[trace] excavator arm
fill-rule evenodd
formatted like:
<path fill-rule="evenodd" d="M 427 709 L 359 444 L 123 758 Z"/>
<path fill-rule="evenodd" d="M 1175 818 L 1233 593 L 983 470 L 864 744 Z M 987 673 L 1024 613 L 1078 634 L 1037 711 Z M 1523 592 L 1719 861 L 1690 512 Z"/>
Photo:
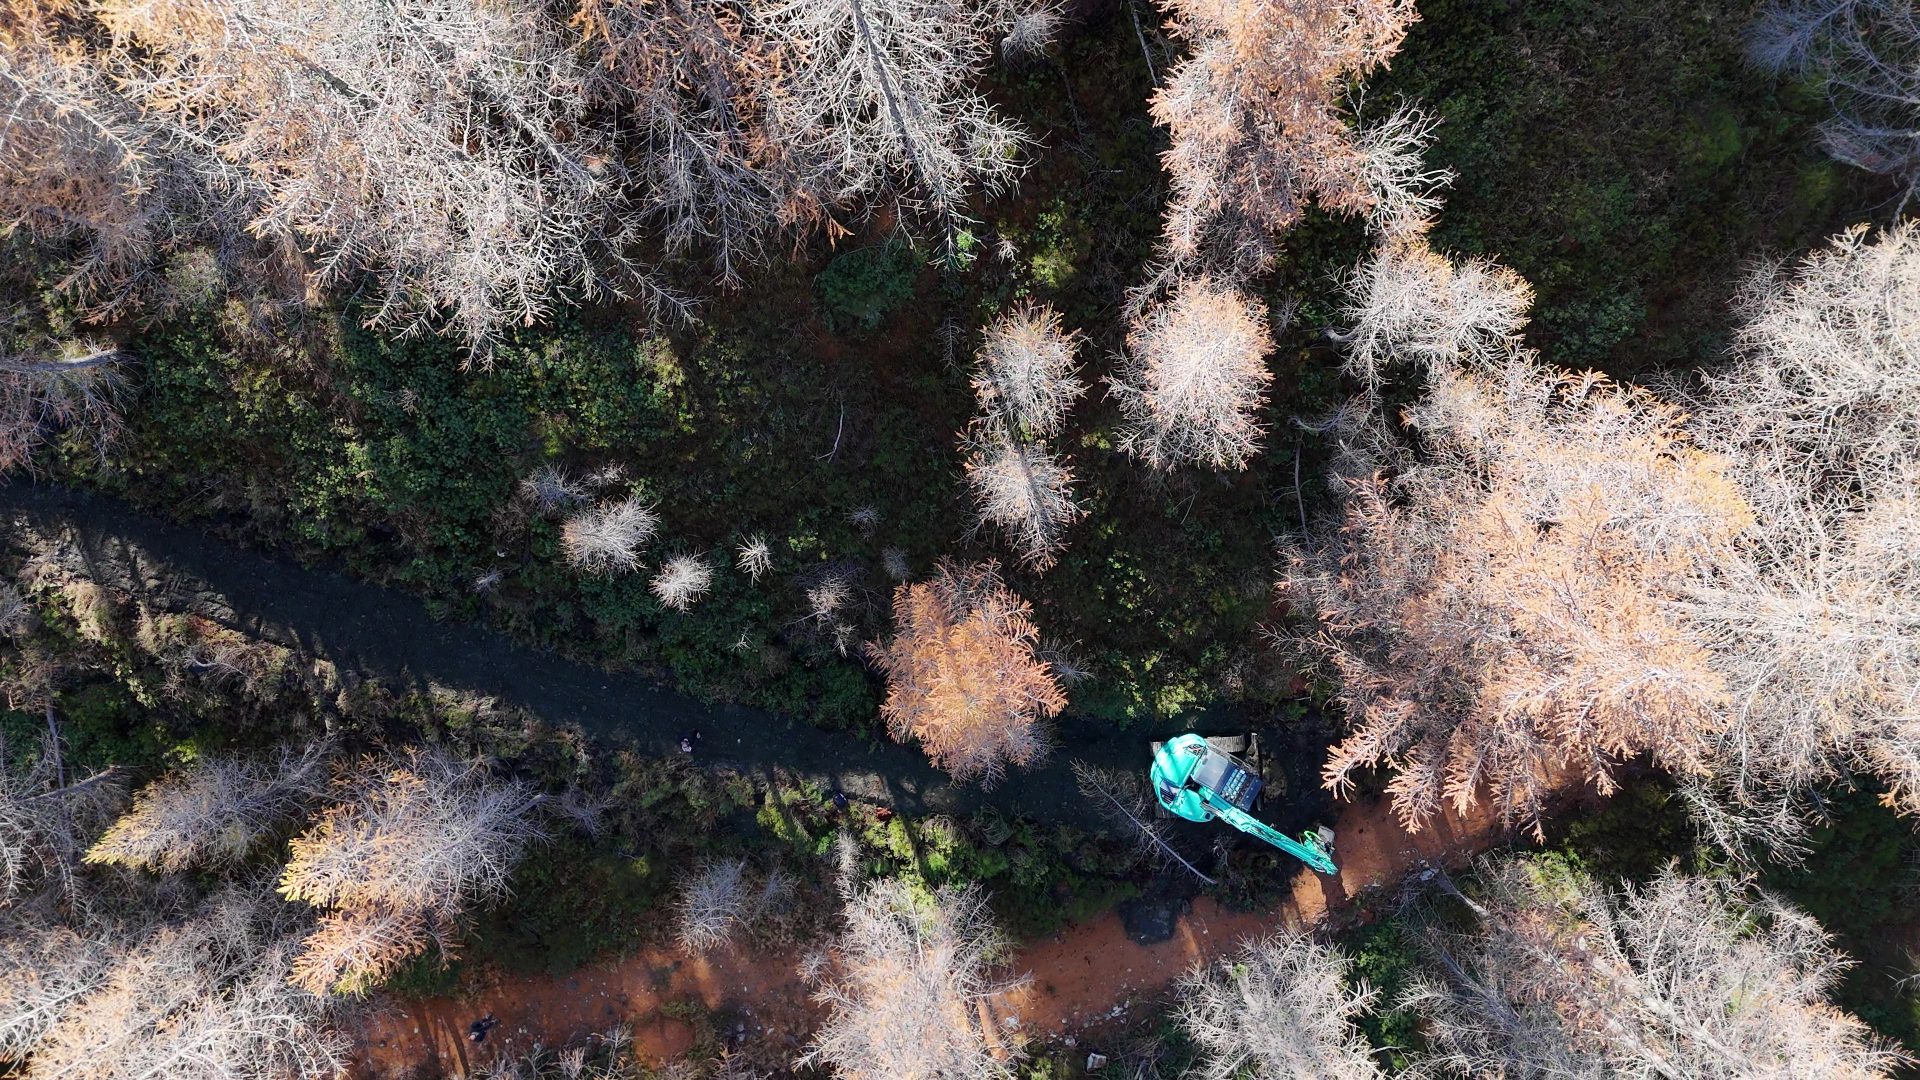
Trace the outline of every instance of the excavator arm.
<path fill-rule="evenodd" d="M 1317 833 L 1308 833 L 1295 840 L 1254 817 L 1251 811 L 1263 784 L 1251 768 L 1231 754 L 1214 747 L 1198 734 L 1188 733 L 1158 744 L 1150 771 L 1150 783 L 1161 805 L 1171 814 L 1197 822 L 1215 817 L 1292 855 L 1323 875 L 1339 873 L 1329 850 Z"/>
<path fill-rule="evenodd" d="M 1294 856 L 1319 873 L 1337 876 L 1338 868 L 1316 833 L 1305 833 L 1298 839 L 1291 838 L 1244 811 L 1230 805 L 1216 805 L 1209 799 L 1209 807 L 1217 817 L 1238 829 L 1256 837 Z"/>

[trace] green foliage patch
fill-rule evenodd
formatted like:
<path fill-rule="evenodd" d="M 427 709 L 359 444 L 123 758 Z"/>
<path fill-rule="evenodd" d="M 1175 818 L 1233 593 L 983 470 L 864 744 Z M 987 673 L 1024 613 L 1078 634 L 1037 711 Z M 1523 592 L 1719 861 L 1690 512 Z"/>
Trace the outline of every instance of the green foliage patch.
<path fill-rule="evenodd" d="M 841 333 L 876 331 L 888 314 L 913 297 L 919 264 L 910 247 L 902 241 L 892 240 L 879 244 L 852 250 L 835 257 L 814 279 L 817 306 L 830 327 Z"/>
<path fill-rule="evenodd" d="M 1410 930 L 1399 921 L 1389 921 L 1360 927 L 1342 937 L 1341 944 L 1354 962 L 1349 977 L 1378 991 L 1375 1007 L 1358 1019 L 1358 1026 L 1390 1072 L 1401 1072 L 1409 1062 L 1408 1053 L 1421 1047 L 1417 1016 L 1399 1004 L 1425 961 Z"/>
<path fill-rule="evenodd" d="M 1920 1055 L 1920 999 L 1906 981 L 1914 974 L 1915 900 L 1920 892 L 1920 839 L 1916 839 L 1914 823 L 1888 807 L 1868 781 L 1859 786 L 1832 794 L 1827 804 L 1828 819 L 1810 832 L 1808 855 L 1802 864 L 1770 867 L 1762 882 L 1809 912 L 1835 937 L 1837 946 L 1857 961 L 1831 996 L 1836 1004 L 1864 1020 L 1881 1035 L 1899 1042 L 1910 1052 Z"/>
<path fill-rule="evenodd" d="M 1726 304 L 1749 262 L 1766 255 L 1803 249 L 1858 218 L 1878 200 L 1864 175 L 1828 160 L 1810 134 L 1827 107 L 1818 94 L 1750 68 L 1742 55 L 1753 6 L 1731 0 L 1690 0 L 1653 6 L 1628 0 L 1430 0 L 1388 74 L 1368 85 L 1369 111 L 1384 109 L 1402 96 L 1431 108 L 1443 120 L 1429 158 L 1458 172 L 1433 238 L 1441 250 L 1498 258 L 1528 278 L 1539 296 L 1529 337 L 1553 363 L 1634 378 L 1661 369 L 1694 367 L 1717 357 L 1731 322 Z"/>

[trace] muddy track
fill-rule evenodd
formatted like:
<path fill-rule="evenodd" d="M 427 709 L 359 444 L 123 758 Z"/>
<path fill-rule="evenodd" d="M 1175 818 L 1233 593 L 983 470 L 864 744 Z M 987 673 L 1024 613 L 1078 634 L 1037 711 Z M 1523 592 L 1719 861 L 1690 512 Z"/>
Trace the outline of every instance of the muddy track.
<path fill-rule="evenodd" d="M 654 946 L 558 975 L 471 971 L 453 996 L 404 1001 L 379 1000 L 359 1019 L 356 1075 L 362 1080 L 414 1080 L 422 1076 L 470 1076 L 476 1068 L 510 1060 L 534 1045 L 562 1046 L 620 1024 L 628 1027 L 642 1056 L 657 1066 L 687 1052 L 697 1041 L 686 1005 L 740 1026 L 742 1048 L 764 1067 L 791 1061 L 815 1031 L 824 1010 L 797 973 L 795 953 L 730 946 L 703 956 L 690 956 L 671 946 Z M 1026 985 L 989 1002 L 994 1031 L 1056 1043 L 1073 1037 L 1083 1049 L 1113 1049 L 1117 1029 L 1146 1015 L 1165 1014 L 1169 987 L 1196 963 L 1217 958 L 1281 926 L 1349 923 L 1373 911 L 1390 910 L 1408 895 L 1397 886 L 1435 866 L 1462 867 L 1478 853 L 1513 840 L 1485 804 L 1464 818 L 1446 809 L 1419 835 L 1406 832 L 1383 799 L 1367 799 L 1339 808 L 1339 876 L 1299 873 L 1285 893 L 1250 911 L 1231 911 L 1204 897 L 1183 908 L 1172 937 L 1145 945 L 1134 938 L 1121 915 L 1112 911 L 1019 946 L 1008 969 L 1032 977 Z M 474 1047 L 465 1039 L 465 1024 L 484 1012 L 496 1012 L 504 1026 L 484 1047 Z"/>
<path fill-rule="evenodd" d="M 1038 769 L 1018 771 L 992 790 L 952 784 L 913 747 L 813 727 L 803 720 L 741 706 L 701 702 L 638 674 L 609 672 L 526 646 L 482 625 L 438 620 L 413 596 L 240 546 L 137 510 L 114 498 L 57 487 L 16 482 L 0 487 L 0 524 L 10 545 L 57 559 L 100 584 L 160 610 L 198 614 L 241 632 L 401 686 L 437 687 L 495 697 L 557 726 L 576 726 L 598 740 L 655 755 L 675 754 L 683 732 L 701 731 L 701 761 L 763 778 L 779 773 L 838 787 L 849 795 L 908 814 L 965 814 L 991 807 L 1038 820 L 1106 831 L 1110 823 L 1078 797 L 1069 765 L 1073 759 L 1128 769 L 1144 767 L 1149 729 L 1122 731 L 1098 721 L 1067 716 L 1056 726 L 1055 753 Z M 1295 800 L 1265 812 L 1281 826 L 1295 829 L 1328 805 L 1317 787 L 1318 748 L 1301 739 L 1301 752 L 1283 762 Z M 1161 729 L 1215 732 L 1265 727 L 1257 718 L 1223 710 Z M 1295 742 L 1282 732 L 1277 744 Z"/>

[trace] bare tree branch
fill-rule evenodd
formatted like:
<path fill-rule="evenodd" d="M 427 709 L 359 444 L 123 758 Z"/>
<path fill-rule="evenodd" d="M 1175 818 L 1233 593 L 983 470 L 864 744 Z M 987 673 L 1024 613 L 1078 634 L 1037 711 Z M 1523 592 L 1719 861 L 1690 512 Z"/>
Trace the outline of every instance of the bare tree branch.
<path fill-rule="evenodd" d="M 254 852 L 261 841 L 319 797 L 326 789 L 327 747 L 311 745 L 303 751 L 285 748 L 272 758 L 252 759 L 209 757 L 157 781 L 138 793 L 131 808 L 86 853 L 87 863 L 169 872 L 195 867 L 234 866 Z"/>
<path fill-rule="evenodd" d="M 1463 932 L 1429 931 L 1429 945 L 1445 976 L 1416 984 L 1406 1002 L 1423 1015 L 1429 1052 L 1420 1070 L 1427 1075 L 1624 1076 L 1685 1079 L 1742 1077 L 1869 1078 L 1888 1076 L 1907 1059 L 1826 1000 L 1848 962 L 1809 916 L 1738 883 L 1666 873 L 1646 887 L 1613 894 L 1578 873 L 1544 863 L 1513 860 L 1481 866 L 1477 925 Z"/>
<path fill-rule="evenodd" d="M 1223 470 L 1241 470 L 1258 449 L 1261 432 L 1258 414 L 1271 374 L 1264 361 L 1273 346 L 1263 304 L 1210 278 L 1180 279 L 1167 303 L 1144 311 L 1129 330 L 1126 359 L 1118 375 L 1109 379 L 1109 394 L 1117 400 L 1126 419 L 1121 438 L 1122 447 L 1155 469 L 1168 470 L 1190 463 Z"/>
<path fill-rule="evenodd" d="M 1020 984 L 995 978 L 993 971 L 1010 946 L 991 924 L 983 895 L 976 889 L 942 889 L 924 897 L 908 881 L 881 880 L 855 890 L 847 899 L 845 928 L 837 941 L 840 975 L 816 994 L 830 1012 L 801 1064 L 828 1064 L 845 1080 L 890 1080 L 910 1076 L 938 1080 L 999 1080 L 1013 1077 L 1016 1054 L 996 1054 L 994 1034 L 983 1027 L 983 1006 L 989 999 Z"/>
<path fill-rule="evenodd" d="M 1611 766 L 1622 757 L 1643 753 L 1680 775 L 1703 775 L 1729 697 L 1704 642 L 1682 620 L 1673 603 L 1725 556 L 1754 519 L 1727 476 L 1727 461 L 1690 445 L 1680 410 L 1638 390 L 1548 367 L 1520 351 L 1488 369 L 1434 371 L 1426 394 L 1404 412 L 1418 444 L 1408 445 L 1375 416 L 1341 430 L 1336 480 L 1348 493 L 1338 535 L 1282 548 L 1289 561 L 1283 593 L 1317 615 L 1318 629 L 1292 642 L 1335 676 L 1353 729 L 1333 750 L 1325 772 L 1328 785 L 1344 790 L 1363 769 L 1386 765 L 1396 772 L 1387 788 L 1402 822 L 1417 829 L 1447 802 L 1463 811 L 1489 796 L 1505 820 L 1537 825 L 1546 794 L 1577 776 L 1608 790 Z"/>
<path fill-rule="evenodd" d="M 1374 1080 L 1384 1075 L 1353 1019 L 1369 1010 L 1378 994 L 1364 984 L 1349 986 L 1352 962 L 1336 949 L 1318 943 L 1304 930 L 1290 929 L 1248 944 L 1232 958 L 1201 965 L 1180 981 L 1178 1018 L 1203 1054 L 1198 1080 L 1230 1080 L 1249 1075 L 1265 1080 Z"/>

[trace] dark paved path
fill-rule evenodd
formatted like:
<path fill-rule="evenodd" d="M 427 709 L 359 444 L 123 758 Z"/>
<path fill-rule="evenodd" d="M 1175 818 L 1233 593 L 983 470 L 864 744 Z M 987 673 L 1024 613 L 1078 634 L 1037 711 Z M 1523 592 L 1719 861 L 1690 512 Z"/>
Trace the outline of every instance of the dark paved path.
<path fill-rule="evenodd" d="M 615 674 L 528 647 L 483 626 L 435 620 L 421 601 L 403 593 L 257 552 L 132 509 L 117 499 L 17 481 L 0 487 L 0 524 L 12 544 L 52 554 L 107 587 L 130 594 L 159 609 L 194 612 L 251 635 L 402 685 L 435 686 L 496 697 L 557 725 L 576 725 L 597 739 L 657 755 L 675 754 L 681 732 L 700 730 L 702 760 L 765 776 L 777 769 L 910 814 L 972 812 L 989 806 L 1044 821 L 1069 822 L 1104 831 L 1107 822 L 1078 798 L 1069 765 L 1076 758 L 1102 765 L 1145 769 L 1150 733 L 1067 716 L 1056 727 L 1056 752 L 1037 769 L 1016 771 L 991 791 L 951 783 L 917 748 L 818 729 L 802 721 L 747 707 L 704 703 L 635 674 Z M 1225 714 L 1187 720 L 1164 729 L 1245 730 L 1248 720 Z M 1306 803 L 1321 803 L 1310 783 L 1319 762 L 1301 760 L 1288 769 Z M 1269 817 L 1292 818 L 1310 808 L 1294 806 Z"/>

